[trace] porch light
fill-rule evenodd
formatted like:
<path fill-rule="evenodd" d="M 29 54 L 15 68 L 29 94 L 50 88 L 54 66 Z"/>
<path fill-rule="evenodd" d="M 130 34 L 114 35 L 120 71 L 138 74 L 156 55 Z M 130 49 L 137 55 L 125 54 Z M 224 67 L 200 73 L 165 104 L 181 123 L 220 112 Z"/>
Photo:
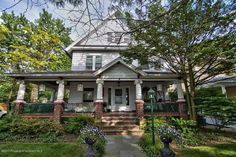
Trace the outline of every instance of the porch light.
<path fill-rule="evenodd" d="M 41 92 L 45 91 L 46 86 L 44 85 L 46 84 L 40 84 L 39 87 L 39 91 Z"/>
<path fill-rule="evenodd" d="M 83 91 L 83 84 L 81 83 L 80 82 L 77 86 L 77 91 L 83 92 L 81 91 Z"/>
<path fill-rule="evenodd" d="M 154 99 L 155 92 L 151 87 L 148 91 L 148 98 L 152 100 L 153 99 Z"/>

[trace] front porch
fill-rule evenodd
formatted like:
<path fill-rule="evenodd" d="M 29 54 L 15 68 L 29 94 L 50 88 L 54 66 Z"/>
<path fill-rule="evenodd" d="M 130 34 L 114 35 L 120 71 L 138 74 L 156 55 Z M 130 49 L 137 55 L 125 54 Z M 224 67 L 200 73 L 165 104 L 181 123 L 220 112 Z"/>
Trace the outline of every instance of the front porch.
<path fill-rule="evenodd" d="M 186 106 L 180 79 L 179 76 L 170 72 L 150 71 L 145 71 L 139 70 L 131 65 L 129 65 L 119 58 L 95 71 L 79 71 L 57 72 L 29 73 L 9 74 L 9 76 L 19 80 L 19 89 L 16 101 L 15 112 L 21 116 L 28 117 L 48 117 L 60 123 L 62 117 L 72 117 L 81 114 L 92 114 L 98 118 L 101 118 L 105 112 L 135 112 L 138 119 L 140 119 L 146 115 L 150 115 L 150 100 L 148 97 L 148 93 L 149 89 L 155 90 L 154 103 L 155 116 L 177 116 L 186 118 Z M 25 102 L 25 97 L 26 87 L 29 83 L 34 84 L 38 87 L 32 90 L 36 98 L 38 98 L 42 101 L 34 100 Z M 176 86 L 178 98 L 176 102 L 171 102 L 169 95 L 167 90 L 169 86 L 174 84 Z M 42 92 L 46 91 L 48 92 L 43 94 L 49 96 L 46 98 L 39 98 L 39 91 Z"/>

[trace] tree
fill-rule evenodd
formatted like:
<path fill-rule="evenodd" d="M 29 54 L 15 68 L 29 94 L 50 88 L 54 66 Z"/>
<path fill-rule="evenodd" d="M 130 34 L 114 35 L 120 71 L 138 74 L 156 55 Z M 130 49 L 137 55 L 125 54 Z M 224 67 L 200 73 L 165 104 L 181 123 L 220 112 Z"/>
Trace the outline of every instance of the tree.
<path fill-rule="evenodd" d="M 44 10 L 40 17 L 35 22 L 31 22 L 22 15 L 17 16 L 13 13 L 9 14 L 4 12 L 1 17 L 2 23 L 0 29 L 1 34 L 0 39 L 0 59 L 1 57 L 0 64 L 1 72 L 29 72 L 52 71 L 61 71 L 68 70 L 71 64 L 70 59 L 64 50 L 64 47 L 68 45 L 71 41 L 69 35 L 71 30 L 68 28 L 66 28 L 61 20 L 52 18 L 51 14 L 50 14 Z M 11 100 L 12 96 L 16 90 L 16 81 L 13 80 L 11 88 L 9 85 L 9 79 L 1 78 L 2 84 L 0 91 L 9 91 L 9 97 L 4 99 Z"/>
<path fill-rule="evenodd" d="M 227 1 L 218 0 L 214 1 L 204 0 L 184 0 L 182 1 L 172 0 L 167 1 L 168 6 L 164 6 L 161 1 L 155 1 L 146 7 L 144 11 L 141 9 L 137 11 L 135 16 L 130 13 L 126 13 L 128 21 L 133 37 L 137 42 L 137 44 L 130 47 L 123 55 L 130 60 L 136 59 L 140 59 L 141 62 L 147 62 L 147 60 L 179 75 L 183 81 L 185 86 L 189 111 L 192 119 L 196 121 L 196 113 L 194 100 L 196 87 L 219 74 L 228 73 L 233 71 L 235 66 L 236 30 L 235 21 L 236 23 L 236 4 L 232 1 Z M 134 17 L 139 17 L 139 20 L 133 20 Z"/>
<path fill-rule="evenodd" d="M 70 60 L 64 50 L 64 47 L 72 41 L 69 37 L 70 29 L 66 28 L 61 20 L 53 19 L 52 16 L 45 11 L 44 10 L 39 19 L 35 23 L 31 22 L 24 17 L 24 15 L 17 16 L 13 13 L 10 14 L 6 13 L 2 13 L 1 19 L 3 20 L 2 25 L 8 29 L 8 32 L 4 33 L 5 37 L 4 39 L 0 41 L 0 48 L 2 51 L 1 56 L 6 59 L 1 60 L 3 66 L 1 67 L 3 71 L 21 72 L 44 71 L 66 70 L 70 68 Z"/>

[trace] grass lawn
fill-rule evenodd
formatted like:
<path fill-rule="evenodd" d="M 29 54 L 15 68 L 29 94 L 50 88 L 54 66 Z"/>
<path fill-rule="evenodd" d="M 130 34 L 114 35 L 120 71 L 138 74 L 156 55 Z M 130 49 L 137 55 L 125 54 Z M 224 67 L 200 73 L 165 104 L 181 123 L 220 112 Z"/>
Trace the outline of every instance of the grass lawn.
<path fill-rule="evenodd" d="M 11 143 L 0 143 L 0 157 L 82 157 L 83 153 L 84 149 L 85 151 L 85 146 L 74 143 L 65 143 L 45 144 L 35 144 Z"/>
<path fill-rule="evenodd" d="M 217 144 L 206 146 L 202 146 L 190 147 L 183 149 L 179 151 L 177 157 L 236 157 L 236 142 L 228 142 L 230 143 Z"/>

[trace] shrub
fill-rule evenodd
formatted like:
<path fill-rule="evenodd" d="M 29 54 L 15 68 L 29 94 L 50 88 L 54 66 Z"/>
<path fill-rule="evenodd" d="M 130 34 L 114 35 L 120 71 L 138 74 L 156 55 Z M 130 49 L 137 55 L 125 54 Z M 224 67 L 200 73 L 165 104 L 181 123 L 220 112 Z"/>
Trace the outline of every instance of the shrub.
<path fill-rule="evenodd" d="M 224 93 L 223 95 L 220 87 L 210 87 L 208 88 L 201 88 L 196 90 L 196 97 L 202 97 L 200 98 L 207 97 L 225 97 Z"/>
<path fill-rule="evenodd" d="M 196 103 L 198 111 L 199 112 L 204 116 L 208 116 L 214 119 L 215 124 L 217 127 L 217 129 L 220 129 L 236 123 L 236 102 L 233 98 L 217 97 L 207 97 L 203 98 L 196 98 Z"/>
<path fill-rule="evenodd" d="M 63 134 L 64 130 L 62 125 L 56 123 L 50 120 L 44 119 L 21 119 L 21 120 L 14 123 L 14 122 L 10 124 L 10 132 L 12 132 L 14 134 L 20 134 L 33 135 L 42 134 L 51 133 L 55 133 L 58 135 L 59 135 Z"/>
<path fill-rule="evenodd" d="M 69 133 L 74 134 L 78 134 L 76 135 L 80 134 L 80 130 L 86 126 L 87 125 L 94 125 L 95 123 L 95 118 L 90 115 L 79 115 L 81 116 L 70 118 L 68 118 L 64 125 L 65 129 L 66 132 Z"/>
<path fill-rule="evenodd" d="M 98 153 L 98 157 L 102 157 L 105 152 L 105 145 L 106 143 L 102 140 L 99 139 L 94 145 L 94 147 L 97 153 Z"/>
<path fill-rule="evenodd" d="M 26 119 L 18 117 L 10 117 L 8 116 L 6 117 L 0 121 L 0 141 L 15 141 L 22 142 L 26 141 L 37 142 L 54 142 L 58 141 L 58 136 L 63 134 L 64 132 L 62 125 L 55 123 L 52 121 L 45 119 Z"/>
<path fill-rule="evenodd" d="M 152 143 L 152 135 L 149 133 L 145 133 L 140 139 L 139 143 L 140 147 L 141 147 L 148 157 L 158 157 L 161 149 L 162 149 L 162 144 L 159 139 L 160 138 L 156 137 L 156 143 L 154 146 Z"/>

